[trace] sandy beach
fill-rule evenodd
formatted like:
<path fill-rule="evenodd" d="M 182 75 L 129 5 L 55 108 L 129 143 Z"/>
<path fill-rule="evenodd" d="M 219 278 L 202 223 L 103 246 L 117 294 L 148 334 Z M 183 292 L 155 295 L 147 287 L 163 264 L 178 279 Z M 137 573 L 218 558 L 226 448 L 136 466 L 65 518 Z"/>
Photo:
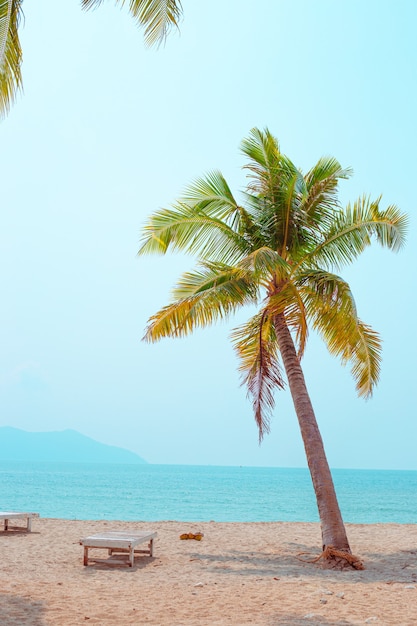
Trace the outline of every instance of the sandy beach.
<path fill-rule="evenodd" d="M 324 571 L 318 563 L 304 563 L 298 555 L 305 552 L 312 557 L 319 555 L 320 527 L 313 523 L 237 523 L 125 522 L 34 519 L 32 533 L 16 531 L 0 532 L 1 555 L 0 625 L 5 626 L 56 626 L 86 624 L 115 625 L 141 624 L 166 626 L 199 625 L 320 626 L 328 625 L 341 626 L 367 624 L 406 626 L 417 625 L 417 525 L 382 524 L 378 525 L 346 525 L 352 550 L 363 559 L 366 569 L 362 571 Z M 122 565 L 93 564 L 83 567 L 83 549 L 79 543 L 80 537 L 108 530 L 148 530 L 158 531 L 153 557 L 138 555 L 133 568 Z M 198 531 L 205 533 L 202 541 L 178 539 L 181 533 Z M 97 551 L 94 555 L 108 558 L 106 553 Z"/>

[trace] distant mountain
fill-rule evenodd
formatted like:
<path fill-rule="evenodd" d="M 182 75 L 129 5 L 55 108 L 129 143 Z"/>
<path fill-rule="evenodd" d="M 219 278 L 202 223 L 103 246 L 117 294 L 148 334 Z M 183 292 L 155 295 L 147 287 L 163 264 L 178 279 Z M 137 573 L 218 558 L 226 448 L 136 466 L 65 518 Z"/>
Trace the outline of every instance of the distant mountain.
<path fill-rule="evenodd" d="M 53 431 L 49 432 L 30 432 L 10 427 L 0 427 L 0 461 L 38 461 L 120 463 L 129 463 L 142 464 L 147 463 L 140 456 L 126 449 L 101 443 L 74 430 Z"/>

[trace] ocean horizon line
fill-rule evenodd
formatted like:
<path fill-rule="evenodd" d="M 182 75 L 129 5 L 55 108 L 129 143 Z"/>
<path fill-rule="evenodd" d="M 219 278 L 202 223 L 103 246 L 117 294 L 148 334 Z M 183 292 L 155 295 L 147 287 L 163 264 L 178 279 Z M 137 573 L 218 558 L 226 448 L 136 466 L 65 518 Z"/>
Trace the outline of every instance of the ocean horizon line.
<path fill-rule="evenodd" d="M 252 469 L 266 469 L 299 471 L 309 471 L 307 466 L 256 465 L 248 464 L 237 464 L 197 463 L 172 463 L 152 462 L 145 460 L 145 462 L 140 464 L 127 462 L 84 460 L 80 461 L 74 460 L 62 460 L 0 459 L 0 464 L 32 464 L 37 465 L 44 464 L 51 465 L 55 464 L 64 465 L 84 465 L 115 466 L 154 467 L 203 468 Z M 330 466 L 331 471 L 346 471 L 371 472 L 375 471 L 382 472 L 417 472 L 417 468 L 364 467 L 340 467 Z"/>

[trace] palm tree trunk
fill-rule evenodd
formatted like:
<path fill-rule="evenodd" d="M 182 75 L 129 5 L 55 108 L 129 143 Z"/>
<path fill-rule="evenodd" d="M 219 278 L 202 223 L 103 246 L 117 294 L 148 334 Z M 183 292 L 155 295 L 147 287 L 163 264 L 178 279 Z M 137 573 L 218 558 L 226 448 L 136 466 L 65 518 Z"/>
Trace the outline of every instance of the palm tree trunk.
<path fill-rule="evenodd" d="M 283 314 L 276 317 L 274 321 L 279 347 L 290 388 L 296 413 L 298 419 L 317 502 L 321 524 L 323 551 L 330 546 L 343 552 L 351 553 L 330 470 L 312 404 L 307 389 L 303 373 L 287 323 Z"/>

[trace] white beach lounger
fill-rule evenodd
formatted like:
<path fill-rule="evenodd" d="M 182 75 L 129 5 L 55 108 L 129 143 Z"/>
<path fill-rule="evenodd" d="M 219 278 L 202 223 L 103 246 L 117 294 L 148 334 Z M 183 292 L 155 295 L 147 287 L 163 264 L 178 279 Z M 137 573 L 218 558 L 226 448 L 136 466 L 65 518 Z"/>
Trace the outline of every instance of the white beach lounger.
<path fill-rule="evenodd" d="M 9 531 L 9 520 L 13 519 L 26 519 L 26 530 L 31 533 L 31 523 L 33 518 L 39 518 L 39 514 L 37 513 L 20 512 L 12 511 L 6 512 L 0 511 L 0 520 L 4 520 L 4 531 Z M 16 527 L 20 530 L 23 529 L 20 527 Z"/>
<path fill-rule="evenodd" d="M 80 540 L 80 545 L 84 546 L 84 565 L 87 566 L 89 561 L 88 550 L 92 548 L 96 548 L 107 549 L 109 555 L 116 553 L 129 553 L 129 566 L 133 568 L 134 562 L 134 555 L 138 553 L 146 554 L 153 556 L 153 540 L 157 536 L 157 532 L 149 531 L 124 532 L 118 531 L 109 531 L 86 537 Z M 101 562 L 118 564 L 123 561 L 111 561 L 108 559 L 93 559 L 89 558 L 95 562 Z M 136 548 L 138 545 L 148 541 L 148 548 L 140 550 Z"/>

